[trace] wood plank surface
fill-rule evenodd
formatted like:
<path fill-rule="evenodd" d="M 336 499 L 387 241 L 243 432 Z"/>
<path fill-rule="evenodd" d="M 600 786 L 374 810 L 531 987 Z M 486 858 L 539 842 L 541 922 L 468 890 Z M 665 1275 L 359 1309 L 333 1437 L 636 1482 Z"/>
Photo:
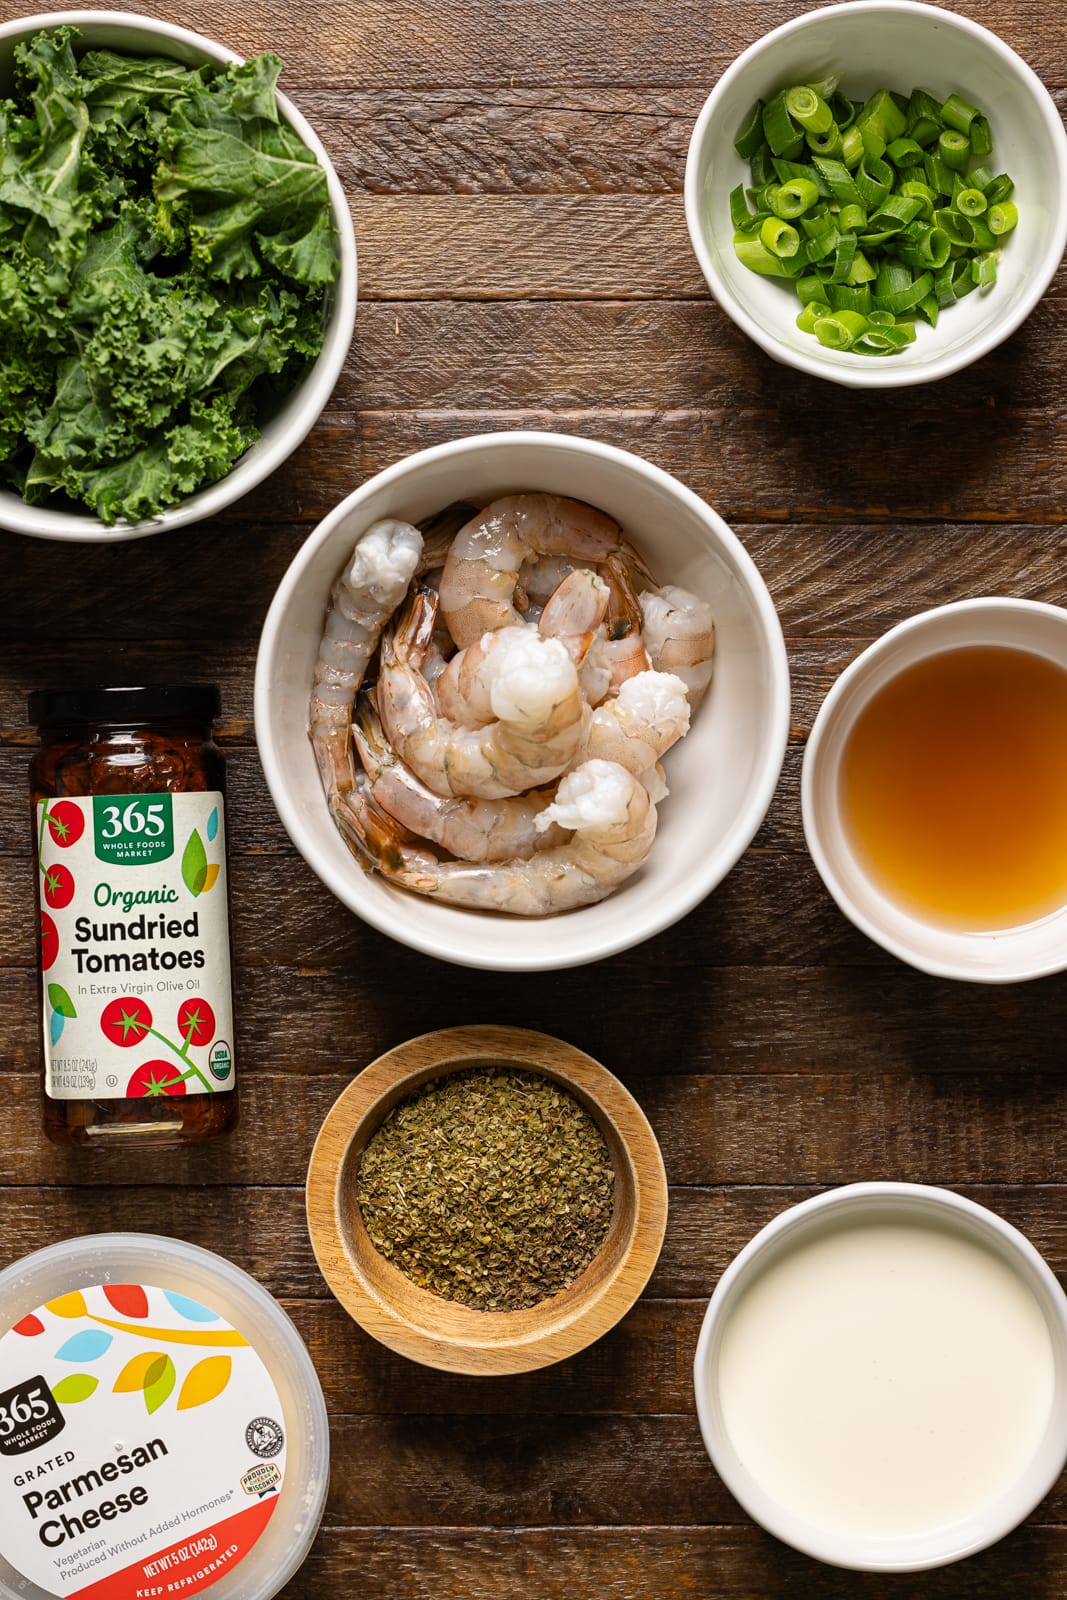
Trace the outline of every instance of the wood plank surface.
<path fill-rule="evenodd" d="M 153 14 L 205 32 L 243 54 L 273 48 L 286 59 L 282 85 L 319 132 L 349 196 L 360 246 L 360 301 L 353 344 L 336 388 L 308 439 L 269 481 L 212 523 L 130 545 L 61 547 L 0 532 L 0 1093 L 0 1265 L 66 1237 L 127 1226 L 177 1235 L 231 1257 L 280 1298 L 309 1346 L 330 1407 L 334 1474 L 323 1528 L 288 1600 L 630 1600 L 1066 1600 L 1067 1477 L 1009 1539 L 954 1567 L 896 1579 L 834 1570 L 799 1555 L 757 1529 L 714 1474 L 696 1422 L 690 1369 L 707 1298 L 735 1252 L 784 1208 L 839 1183 L 886 1177 L 951 1186 L 1008 1218 L 1066 1278 L 1067 974 L 1003 990 L 935 981 L 894 961 L 840 916 L 805 850 L 798 791 L 805 739 L 830 684 L 867 642 L 924 607 L 987 592 L 1067 604 L 1067 277 L 1062 269 L 1026 324 L 984 360 L 938 384 L 873 395 L 842 390 L 777 365 L 747 340 L 709 296 L 688 241 L 681 194 L 689 135 L 708 89 L 743 48 L 807 8 L 803 0 L 389 0 L 308 0 L 300 6 L 158 1 Z M 713 897 L 648 944 L 590 968 L 517 977 L 450 967 L 395 945 L 350 915 L 297 854 L 273 809 L 256 752 L 251 691 L 262 619 L 291 559 L 320 518 L 369 476 L 428 444 L 516 427 L 570 432 L 624 446 L 674 473 L 726 517 L 758 564 L 783 622 L 792 675 L 792 731 L 779 789 L 751 848 Z M 330 1297 L 307 1238 L 303 1183 L 314 1139 L 337 1094 L 375 1056 L 423 1030 L 472 1022 L 501 1022 L 551 1031 L 604 1061 L 639 1099 L 660 1141 L 671 1189 L 666 1243 L 645 1294 L 622 1323 L 586 1352 L 543 1372 L 481 1381 L 421 1369 L 375 1344 Z M 40 1136 L 35 907 L 26 792 L 28 691 L 47 683 L 208 678 L 220 682 L 228 769 L 240 1128 L 225 1142 L 172 1154 L 66 1152 Z M 1026 0 L 959 0 L 955 9 L 998 32 L 1067 106 L 1067 7 Z M 0 0 L 0 23 L 28 9 Z"/>

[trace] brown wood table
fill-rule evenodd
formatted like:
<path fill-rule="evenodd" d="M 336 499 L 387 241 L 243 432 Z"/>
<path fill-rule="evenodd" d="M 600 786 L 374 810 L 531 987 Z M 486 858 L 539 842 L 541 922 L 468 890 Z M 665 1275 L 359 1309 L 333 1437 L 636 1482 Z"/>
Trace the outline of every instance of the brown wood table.
<path fill-rule="evenodd" d="M 0 697 L 0 1264 L 72 1234 L 118 1227 L 165 1231 L 222 1251 L 256 1274 L 287 1306 L 313 1352 L 332 1413 L 334 1470 L 325 1526 L 288 1600 L 491 1600 L 696 1600 L 786 1597 L 1047 1597 L 1067 1595 L 1067 1484 L 1004 1543 L 952 1569 L 896 1580 L 836 1572 L 791 1552 L 751 1524 L 718 1481 L 703 1451 L 693 1409 L 690 1367 L 704 1304 L 727 1260 L 775 1212 L 823 1186 L 873 1177 L 941 1182 L 984 1201 L 1026 1231 L 1060 1274 L 1067 1270 L 1067 1192 L 1063 1185 L 1067 978 L 991 990 L 931 980 L 895 962 L 853 930 L 830 901 L 803 846 L 797 784 L 805 735 L 832 679 L 869 639 L 921 607 L 984 592 L 1067 600 L 1067 316 L 1063 275 L 1014 338 L 971 369 L 935 385 L 868 397 L 776 367 L 710 301 L 687 242 L 681 192 L 688 135 L 708 88 L 745 44 L 805 8 L 800 0 L 324 0 L 293 4 L 155 0 L 154 13 L 199 29 L 245 54 L 275 48 L 287 61 L 283 84 L 330 149 L 352 204 L 360 247 L 361 298 L 351 359 L 310 439 L 270 481 L 215 524 L 133 544 L 73 548 L 0 534 L 3 610 Z M 719 891 L 674 930 L 596 968 L 518 978 L 449 968 L 389 942 L 342 909 L 291 848 L 266 792 L 252 737 L 252 680 L 259 628 L 278 580 L 317 520 L 367 476 L 425 444 L 514 426 L 568 430 L 626 446 L 676 474 L 722 512 L 759 564 L 783 619 L 794 680 L 793 730 L 780 788 L 756 841 Z M 388 1354 L 351 1323 L 320 1279 L 305 1232 L 302 1182 L 315 1133 L 340 1088 L 377 1053 L 424 1029 L 478 1020 L 554 1031 L 606 1062 L 638 1096 L 659 1135 L 672 1188 L 667 1244 L 646 1294 L 619 1327 L 577 1359 L 527 1377 L 474 1380 L 433 1373 Z M 27 690 L 45 683 L 210 677 L 222 683 L 229 775 L 242 1125 L 230 1141 L 178 1154 L 87 1158 L 49 1146 L 39 1134 L 34 887 L 26 793 Z M 1067 91 L 1067 8 L 1032 0 L 961 0 L 958 9 L 999 31 L 1062 101 Z"/>

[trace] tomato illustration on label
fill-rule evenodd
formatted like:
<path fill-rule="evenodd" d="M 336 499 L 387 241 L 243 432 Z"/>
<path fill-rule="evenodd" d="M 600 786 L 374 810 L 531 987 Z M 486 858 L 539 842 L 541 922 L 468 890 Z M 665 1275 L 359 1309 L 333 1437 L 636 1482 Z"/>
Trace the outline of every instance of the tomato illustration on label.
<path fill-rule="evenodd" d="M 188 997 L 179 1007 L 177 1020 L 179 1031 L 185 1041 L 186 1047 L 206 1044 L 213 1038 L 216 1030 L 216 1020 L 211 1006 L 200 997 Z"/>
<path fill-rule="evenodd" d="M 54 843 L 62 848 L 68 848 L 79 840 L 84 830 L 85 823 L 83 813 L 78 806 L 67 800 L 57 800 L 49 805 L 46 818 L 50 834 Z"/>
<path fill-rule="evenodd" d="M 74 897 L 75 889 L 75 881 L 73 875 L 67 867 L 61 864 L 54 864 L 44 868 L 43 885 L 43 892 L 46 903 L 52 908 L 61 909 L 69 905 Z"/>
<path fill-rule="evenodd" d="M 59 951 L 59 937 L 55 922 L 46 912 L 41 911 L 41 961 L 42 971 L 48 971 L 52 966 L 57 958 Z"/>
<path fill-rule="evenodd" d="M 141 1042 L 152 1026 L 152 1013 L 143 999 L 135 996 L 127 996 L 113 1000 L 105 1006 L 100 1018 L 100 1028 L 111 1043 L 126 1047 L 131 1047 Z"/>
<path fill-rule="evenodd" d="M 132 1098 L 186 1095 L 186 1081 L 170 1063 L 157 1059 L 140 1064 L 133 1072 L 127 1084 L 126 1096 Z"/>

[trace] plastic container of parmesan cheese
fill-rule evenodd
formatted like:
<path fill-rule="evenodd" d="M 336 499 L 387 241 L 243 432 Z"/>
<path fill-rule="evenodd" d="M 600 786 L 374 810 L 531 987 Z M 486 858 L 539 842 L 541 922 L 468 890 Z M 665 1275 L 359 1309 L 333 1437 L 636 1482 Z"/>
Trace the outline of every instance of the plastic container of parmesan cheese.
<path fill-rule="evenodd" d="M 118 1232 L 80 1238 L 33 1253 L 0 1273 L 0 1600 L 40 1600 L 59 1595 L 85 1600 L 124 1600 L 209 1594 L 212 1600 L 271 1600 L 301 1566 L 318 1530 L 328 1485 L 329 1443 L 327 1416 L 318 1376 L 297 1331 L 275 1300 L 250 1276 L 214 1253 L 171 1238 Z"/>

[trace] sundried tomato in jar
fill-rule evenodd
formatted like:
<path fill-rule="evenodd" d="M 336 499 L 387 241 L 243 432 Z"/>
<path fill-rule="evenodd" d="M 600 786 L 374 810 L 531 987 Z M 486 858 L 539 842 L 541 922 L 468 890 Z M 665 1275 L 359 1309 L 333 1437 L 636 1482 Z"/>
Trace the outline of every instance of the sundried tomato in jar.
<path fill-rule="evenodd" d="M 224 759 L 211 734 L 221 706 L 213 684 L 39 690 L 29 696 L 29 717 L 40 729 L 41 746 L 30 765 L 40 903 L 45 1133 L 55 1142 L 79 1145 L 159 1145 L 203 1141 L 230 1130 L 236 1119 L 225 834 Z"/>

